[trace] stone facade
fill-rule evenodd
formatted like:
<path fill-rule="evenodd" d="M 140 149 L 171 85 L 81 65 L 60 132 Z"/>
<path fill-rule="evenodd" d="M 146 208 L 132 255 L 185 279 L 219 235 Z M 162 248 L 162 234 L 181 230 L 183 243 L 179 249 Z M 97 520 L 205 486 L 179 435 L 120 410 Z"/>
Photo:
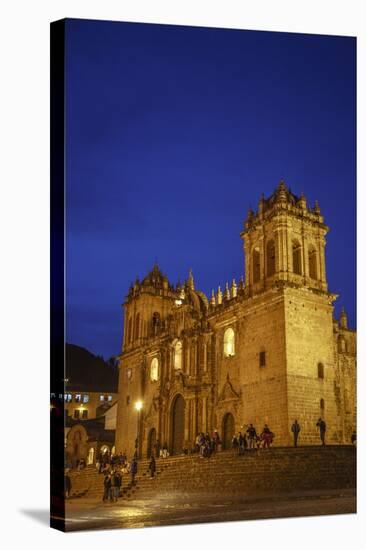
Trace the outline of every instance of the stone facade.
<path fill-rule="evenodd" d="M 308 207 L 304 196 L 297 197 L 282 182 L 268 199 L 260 198 L 257 212 L 249 211 L 241 236 L 245 255 L 245 279 L 212 293 L 210 300 L 195 288 L 192 272 L 184 285 L 172 286 L 156 265 L 141 282 L 137 280 L 131 287 L 124 305 L 125 319 L 122 353 L 120 357 L 119 400 L 116 436 L 116 450 L 133 453 L 137 434 L 139 454 L 146 456 L 157 437 L 174 453 L 193 448 L 197 433 L 218 430 L 225 444 L 229 444 L 233 430 L 246 429 L 247 423 L 253 423 L 260 431 L 266 422 L 275 434 L 275 445 L 288 445 L 292 443 L 291 425 L 296 417 L 301 426 L 299 444 L 319 444 L 319 436 L 315 424 L 320 416 L 327 422 L 327 442 L 337 444 L 350 443 L 350 435 L 356 428 L 356 333 L 347 327 L 347 317 L 344 310 L 339 321 L 333 319 L 333 303 L 338 296 L 328 292 L 325 259 L 325 236 L 328 230 L 317 203 L 313 208 Z M 135 408 L 136 401 L 142 401 L 142 409 L 138 412 Z"/>

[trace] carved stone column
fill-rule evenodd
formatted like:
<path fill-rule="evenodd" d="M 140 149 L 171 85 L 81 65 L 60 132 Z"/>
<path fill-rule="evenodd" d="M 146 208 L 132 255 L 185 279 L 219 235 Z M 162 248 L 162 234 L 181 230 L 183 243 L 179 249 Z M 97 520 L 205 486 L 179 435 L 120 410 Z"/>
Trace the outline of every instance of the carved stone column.
<path fill-rule="evenodd" d="M 205 434 L 207 431 L 207 397 L 202 397 L 202 430 Z"/>

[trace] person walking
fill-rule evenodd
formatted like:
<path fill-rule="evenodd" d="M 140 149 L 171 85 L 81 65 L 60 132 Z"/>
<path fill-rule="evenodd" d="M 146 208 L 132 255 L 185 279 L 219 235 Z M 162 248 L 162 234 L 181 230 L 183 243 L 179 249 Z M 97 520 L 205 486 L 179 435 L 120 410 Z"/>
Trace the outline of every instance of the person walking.
<path fill-rule="evenodd" d="M 131 464 L 131 470 L 130 468 L 131 475 L 131 479 L 133 485 L 135 481 L 135 477 L 137 473 L 138 467 L 137 461 L 136 457 L 134 457 Z"/>
<path fill-rule="evenodd" d="M 244 440 L 242 432 L 240 431 L 238 435 L 238 455 L 243 454 L 244 450 Z"/>
<path fill-rule="evenodd" d="M 268 448 L 271 446 L 273 439 L 273 434 L 269 428 L 267 424 L 265 424 L 261 435 L 261 438 L 263 442 L 263 448 Z"/>
<path fill-rule="evenodd" d="M 103 502 L 105 502 L 109 500 L 110 499 L 111 489 L 111 478 L 110 474 L 107 474 L 104 479 L 104 487 Z"/>
<path fill-rule="evenodd" d="M 151 479 L 152 478 L 155 476 L 156 468 L 156 463 L 154 455 L 152 453 L 150 460 L 149 467 Z"/>
<path fill-rule="evenodd" d="M 301 430 L 300 426 L 296 418 L 295 420 L 291 427 L 291 431 L 293 432 L 294 440 L 294 447 L 297 447 L 297 444 L 299 433 Z"/>
<path fill-rule="evenodd" d="M 69 475 L 67 474 L 69 473 L 65 473 L 64 483 L 65 491 L 65 497 L 68 498 L 69 498 L 72 484 L 71 485 L 71 480 Z"/>
<path fill-rule="evenodd" d="M 213 450 L 214 452 L 218 451 L 218 447 L 220 439 L 218 432 L 218 430 L 214 430 L 213 437 L 212 435 Z"/>
<path fill-rule="evenodd" d="M 321 418 L 319 418 L 317 423 L 316 424 L 316 425 L 319 429 L 319 433 L 321 441 L 323 446 L 325 446 L 325 439 L 326 425 L 325 421 Z"/>
<path fill-rule="evenodd" d="M 117 502 L 120 490 L 120 480 L 119 473 L 115 470 L 114 470 L 111 476 L 111 489 L 110 500 L 113 502 Z"/>
<path fill-rule="evenodd" d="M 122 469 L 119 469 L 117 472 L 118 485 L 118 490 L 117 497 L 123 496 L 122 495 Z"/>
<path fill-rule="evenodd" d="M 256 430 L 253 424 L 249 424 L 248 428 L 246 432 L 248 436 L 249 444 L 249 449 L 254 449 L 256 444 L 257 436 Z"/>

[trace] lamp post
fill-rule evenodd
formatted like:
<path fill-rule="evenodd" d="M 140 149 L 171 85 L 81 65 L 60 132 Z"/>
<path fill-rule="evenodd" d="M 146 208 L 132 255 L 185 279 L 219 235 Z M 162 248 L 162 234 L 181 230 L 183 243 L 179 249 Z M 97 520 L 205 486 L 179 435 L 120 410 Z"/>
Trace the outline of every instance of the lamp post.
<path fill-rule="evenodd" d="M 138 459 L 139 457 L 139 451 L 140 443 L 139 438 L 140 440 L 140 412 L 142 408 L 143 404 L 141 400 L 137 400 L 135 404 L 135 408 L 137 412 L 137 436 L 135 442 L 135 454 Z"/>

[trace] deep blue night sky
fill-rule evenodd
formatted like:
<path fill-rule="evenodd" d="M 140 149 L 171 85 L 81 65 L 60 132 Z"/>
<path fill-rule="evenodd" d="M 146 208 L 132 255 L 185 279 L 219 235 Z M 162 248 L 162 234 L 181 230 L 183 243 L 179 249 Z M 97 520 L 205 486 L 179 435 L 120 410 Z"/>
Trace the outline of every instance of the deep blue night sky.
<path fill-rule="evenodd" d="M 238 281 L 244 270 L 242 245 L 239 235 L 249 206 L 256 209 L 260 194 L 270 195 L 282 177 L 295 194 L 304 193 L 312 206 L 317 198 L 329 229 L 326 251 L 329 290 L 340 295 L 336 303 L 336 316 L 345 305 L 351 328 L 356 322 L 355 270 L 356 190 L 355 96 L 356 92 L 355 38 L 75 20 L 66 20 L 67 130 L 66 156 L 67 184 L 67 340 L 106 357 L 120 353 L 122 330 L 122 304 L 131 280 L 145 276 L 156 260 L 171 282 L 183 281 L 192 266 L 197 287 L 207 293 L 235 277 Z"/>

